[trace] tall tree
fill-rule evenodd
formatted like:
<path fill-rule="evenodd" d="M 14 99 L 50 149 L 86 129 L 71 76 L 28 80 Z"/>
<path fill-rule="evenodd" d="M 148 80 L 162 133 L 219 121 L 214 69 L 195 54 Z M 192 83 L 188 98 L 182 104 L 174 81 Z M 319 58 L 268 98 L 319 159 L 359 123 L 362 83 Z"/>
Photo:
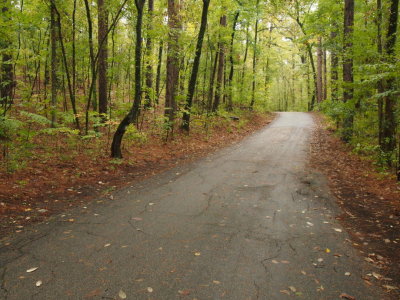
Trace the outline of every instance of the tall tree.
<path fill-rule="evenodd" d="M 153 75 L 152 52 L 153 47 L 152 38 L 152 32 L 153 28 L 152 24 L 153 20 L 154 0 L 148 0 L 148 17 L 149 15 L 148 31 L 146 43 L 146 52 L 147 60 L 145 72 L 145 79 L 146 89 L 145 104 L 144 102 L 145 107 L 151 107 L 154 97 L 153 86 Z"/>
<path fill-rule="evenodd" d="M 108 109 L 108 97 L 107 93 L 108 83 L 107 77 L 108 61 L 107 63 L 108 57 L 108 12 L 107 3 L 105 3 L 105 0 L 97 0 L 98 8 L 98 67 L 98 102 L 99 114 L 101 115 L 101 119 L 105 120 L 107 115 Z"/>
<path fill-rule="evenodd" d="M 167 118 L 172 130 L 173 130 L 175 115 L 177 107 L 176 98 L 178 88 L 179 72 L 179 49 L 180 51 L 179 42 L 180 29 L 181 27 L 179 17 L 179 0 L 168 0 L 168 25 L 169 29 L 168 46 L 167 52 L 166 79 L 165 113 L 165 115 Z"/>
<path fill-rule="evenodd" d="M 0 48 L 2 56 L 2 60 L 0 68 L 0 102 L 3 108 L 3 116 L 5 116 L 10 107 L 12 102 L 12 98 L 14 82 L 14 75 L 12 62 L 11 47 L 11 40 L 8 34 L 4 33 L 4 37 L 0 41 Z M 3 24 L 8 24 L 11 20 L 10 14 L 10 10 L 11 2 L 8 0 L 1 0 L 0 5 L 2 13 Z"/>
<path fill-rule="evenodd" d="M 206 29 L 207 23 L 208 9 L 210 0 L 203 0 L 203 4 L 200 29 L 196 46 L 194 62 L 193 63 L 191 75 L 189 83 L 187 96 L 185 106 L 185 110 L 183 114 L 183 121 L 182 128 L 188 132 L 190 128 L 190 116 L 191 112 L 194 93 L 196 85 L 197 78 L 200 61 L 204 36 Z"/>
<path fill-rule="evenodd" d="M 121 143 L 128 126 L 133 123 L 136 123 L 139 115 L 140 110 L 141 98 L 141 63 L 142 41 L 142 35 L 143 13 L 144 8 L 145 0 L 135 0 L 135 4 L 137 11 L 137 16 L 135 29 L 136 33 L 135 61 L 135 88 L 134 101 L 132 106 L 130 110 L 120 123 L 113 137 L 111 148 L 111 157 L 116 158 L 122 158 Z"/>
<path fill-rule="evenodd" d="M 396 139 L 395 135 L 396 129 L 396 119 L 395 117 L 396 101 L 397 96 L 394 93 L 396 87 L 395 84 L 395 79 L 392 74 L 386 81 L 386 88 L 389 94 L 384 97 L 384 118 L 382 134 L 382 151 L 389 153 L 394 151 L 396 146 Z M 389 22 L 385 46 L 385 50 L 387 57 L 387 61 L 392 64 L 394 64 L 396 59 L 395 56 L 395 49 L 397 29 L 398 17 L 398 12 L 399 0 L 391 0 L 390 3 Z"/>
<path fill-rule="evenodd" d="M 58 24 L 56 20 L 56 7 L 55 0 L 50 2 L 50 25 L 51 47 L 51 126 L 55 128 L 56 120 L 57 99 L 58 81 L 57 75 L 58 69 L 57 46 L 58 42 Z"/>
<path fill-rule="evenodd" d="M 251 100 L 250 107 L 253 108 L 255 101 L 256 80 L 256 74 L 257 58 L 257 54 L 258 50 L 257 46 L 258 38 L 258 30 L 259 18 L 258 14 L 259 0 L 257 0 L 256 3 L 256 18 L 254 32 L 254 39 L 253 58 L 253 64 L 252 83 L 252 96 Z"/>
<path fill-rule="evenodd" d="M 215 97 L 212 109 L 213 112 L 216 112 L 218 110 L 220 102 L 222 97 L 223 91 L 223 77 L 224 73 L 225 51 L 225 42 L 224 44 L 222 33 L 220 36 L 220 40 L 218 44 L 218 60 L 217 79 L 216 86 Z M 220 17 L 220 24 L 222 28 L 226 27 L 227 23 L 226 15 L 224 15 Z"/>
<path fill-rule="evenodd" d="M 230 48 L 229 58 L 230 64 L 230 68 L 228 80 L 228 86 L 229 90 L 228 101 L 227 109 L 232 111 L 233 105 L 233 85 L 234 65 L 234 58 L 233 60 L 234 54 L 234 41 L 237 23 L 240 12 L 241 11 L 237 11 L 235 14 L 232 27 L 231 39 Z"/>
<path fill-rule="evenodd" d="M 354 89 L 353 84 L 354 80 L 353 75 L 353 37 L 354 15 L 354 0 L 345 0 L 344 11 L 344 25 L 343 60 L 343 79 L 344 83 L 343 92 L 343 100 L 345 103 L 350 101 L 353 99 Z M 344 117 L 342 139 L 347 142 L 351 139 L 353 132 L 353 121 L 354 115 L 353 109 L 350 108 L 351 104 L 352 103 L 348 104 L 348 108 Z"/>

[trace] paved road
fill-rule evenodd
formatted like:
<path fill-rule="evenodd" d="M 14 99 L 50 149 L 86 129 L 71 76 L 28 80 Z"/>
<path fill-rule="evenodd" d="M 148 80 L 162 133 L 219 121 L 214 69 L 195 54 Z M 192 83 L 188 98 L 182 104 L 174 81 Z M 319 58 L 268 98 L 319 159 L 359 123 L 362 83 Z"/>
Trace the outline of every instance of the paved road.
<path fill-rule="evenodd" d="M 305 113 L 282 113 L 271 125 L 240 143 L 210 156 L 194 164 L 177 168 L 114 194 L 114 199 L 72 211 L 69 215 L 56 217 L 47 224 L 35 226 L 33 232 L 28 232 L 0 250 L 0 299 L 124 299 L 184 299 L 338 299 L 342 292 L 360 299 L 382 299 L 377 289 L 366 286 L 361 277 L 370 271 L 347 240 L 346 232 L 335 220 L 338 210 L 329 194 L 323 177 L 308 170 L 306 165 L 309 148 L 309 138 L 313 125 L 312 117 Z M 32 267 L 39 267 L 34 272 L 26 273 Z M 43 281 L 40 287 L 35 286 L 36 281 Z M 72 218 L 74 222 L 65 221 Z"/>

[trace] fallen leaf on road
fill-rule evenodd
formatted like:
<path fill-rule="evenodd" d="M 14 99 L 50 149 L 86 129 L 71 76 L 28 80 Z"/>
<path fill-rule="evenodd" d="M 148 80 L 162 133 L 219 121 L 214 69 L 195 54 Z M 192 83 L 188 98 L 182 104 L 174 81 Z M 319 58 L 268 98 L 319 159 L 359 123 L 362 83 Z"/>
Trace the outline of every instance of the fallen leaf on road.
<path fill-rule="evenodd" d="M 189 295 L 190 295 L 190 290 L 180 290 L 177 292 L 181 295 L 186 295 L 184 296 Z"/>
<path fill-rule="evenodd" d="M 297 291 L 295 287 L 291 286 L 289 286 L 289 288 L 292 292 L 296 292 Z"/>
<path fill-rule="evenodd" d="M 337 232 L 342 232 L 342 229 L 338 228 L 332 228 Z"/>
<path fill-rule="evenodd" d="M 290 262 L 286 260 L 281 260 L 281 263 L 285 264 L 289 264 Z"/>
<path fill-rule="evenodd" d="M 200 256 L 202 254 L 199 252 L 195 252 L 194 255 L 196 256 Z"/>
<path fill-rule="evenodd" d="M 31 268 L 25 271 L 28 273 L 30 273 L 35 271 L 39 268 L 38 267 L 35 267 Z"/>
<path fill-rule="evenodd" d="M 389 290 L 394 290 L 398 289 L 398 287 L 389 285 L 384 285 L 382 286 Z"/>
<path fill-rule="evenodd" d="M 332 251 L 328 248 L 326 248 L 325 251 L 326 253 L 330 253 Z"/>
<path fill-rule="evenodd" d="M 345 293 L 341 293 L 343 294 L 340 294 L 340 298 L 343 299 L 352 300 L 356 300 L 356 298 Z"/>
<path fill-rule="evenodd" d="M 35 285 L 37 286 L 35 287 L 40 287 L 42 285 L 42 281 L 40 280 L 38 281 L 37 281 Z"/>
<path fill-rule="evenodd" d="M 126 299 L 127 297 L 126 293 L 122 290 L 120 290 L 118 294 L 119 298 L 122 299 Z"/>
<path fill-rule="evenodd" d="M 288 295 L 290 295 L 290 292 L 286 290 L 280 290 L 281 293 Z"/>
<path fill-rule="evenodd" d="M 142 221 L 142 218 L 137 217 L 133 217 L 132 220 L 141 221 Z"/>
<path fill-rule="evenodd" d="M 300 272 L 304 275 L 306 275 L 308 274 L 304 271 L 302 271 Z"/>
<path fill-rule="evenodd" d="M 213 283 L 216 284 L 220 284 L 222 282 L 215 280 L 213 280 Z"/>
<path fill-rule="evenodd" d="M 278 264 L 279 262 L 275 260 L 270 261 L 275 264 Z"/>
<path fill-rule="evenodd" d="M 313 226 L 314 226 L 314 224 L 310 222 L 305 222 L 308 224 L 306 225 Z"/>
<path fill-rule="evenodd" d="M 147 290 L 150 294 L 151 293 L 153 292 L 153 288 L 149 287 L 148 286 Z"/>
<path fill-rule="evenodd" d="M 379 280 L 383 278 L 383 276 L 375 272 L 372 272 L 372 276 Z"/>
<path fill-rule="evenodd" d="M 319 262 L 323 262 L 324 261 L 323 258 L 318 258 L 317 261 Z"/>
<path fill-rule="evenodd" d="M 351 273 L 349 272 L 345 272 L 345 276 L 351 276 Z"/>
<path fill-rule="evenodd" d="M 104 245 L 104 247 L 108 247 L 112 244 L 108 243 Z"/>

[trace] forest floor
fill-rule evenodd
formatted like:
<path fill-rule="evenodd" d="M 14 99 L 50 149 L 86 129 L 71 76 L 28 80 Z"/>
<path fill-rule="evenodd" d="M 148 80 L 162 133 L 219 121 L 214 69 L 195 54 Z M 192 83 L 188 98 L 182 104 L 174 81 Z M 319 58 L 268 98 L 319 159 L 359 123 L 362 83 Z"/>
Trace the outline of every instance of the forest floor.
<path fill-rule="evenodd" d="M 47 144 L 47 148 L 37 147 L 31 151 L 29 158 L 24 161 L 25 167 L 11 173 L 3 170 L 0 173 L 0 237 L 5 237 L 13 232 L 17 234 L 23 231 L 27 225 L 44 221 L 52 215 L 59 214 L 73 207 L 82 206 L 99 196 L 106 196 L 114 190 L 144 179 L 180 164 L 189 162 L 206 155 L 213 151 L 238 141 L 268 124 L 274 119 L 274 114 L 262 114 L 254 112 L 245 112 L 240 114 L 240 120 L 236 121 L 226 117 L 212 117 L 209 128 L 204 128 L 204 123 L 193 120 L 190 136 L 177 131 L 171 141 L 165 143 L 161 129 L 150 131 L 152 120 L 146 120 L 143 125 L 144 131 L 148 133 L 144 142 L 126 142 L 123 150 L 124 160 L 112 160 L 109 156 L 110 137 L 105 134 L 102 139 L 91 141 L 81 141 L 71 146 L 60 137 L 38 137 L 35 143 L 39 145 Z M 53 149 L 54 153 L 48 150 Z"/>
<path fill-rule="evenodd" d="M 382 272 L 370 274 L 364 278 L 365 282 L 370 285 L 376 280 L 395 299 L 400 296 L 400 186 L 393 177 L 378 173 L 372 162 L 352 153 L 350 146 L 344 143 L 330 130 L 327 120 L 319 114 L 314 114 L 317 126 L 312 139 L 311 148 L 311 166 L 319 170 L 329 178 L 331 191 L 336 197 L 343 213 L 337 218 L 348 231 L 352 239 L 352 243 L 361 253 L 367 262 L 380 268 Z"/>

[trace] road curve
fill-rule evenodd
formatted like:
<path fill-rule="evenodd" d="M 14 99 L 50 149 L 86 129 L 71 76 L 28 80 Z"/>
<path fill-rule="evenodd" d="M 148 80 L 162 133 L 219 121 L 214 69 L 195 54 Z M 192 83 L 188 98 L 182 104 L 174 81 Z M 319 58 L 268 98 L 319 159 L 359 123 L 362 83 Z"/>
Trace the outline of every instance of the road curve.
<path fill-rule="evenodd" d="M 334 219 L 339 212 L 329 192 L 323 176 L 309 170 L 307 166 L 310 134 L 314 125 L 312 115 L 305 113 L 280 113 L 275 121 L 267 127 L 236 145 L 229 147 L 193 164 L 179 167 L 115 193 L 112 199 L 73 210 L 63 216 L 57 216 L 45 224 L 34 226 L 32 230 L 15 239 L 9 246 L 0 245 L 0 299 L 125 299 L 284 299 L 340 299 L 340 294 L 345 293 L 358 299 L 383 299 L 378 289 L 365 285 L 361 277 L 372 271 L 352 247 L 345 230 Z M 38 269 L 27 273 L 33 266 Z"/>

